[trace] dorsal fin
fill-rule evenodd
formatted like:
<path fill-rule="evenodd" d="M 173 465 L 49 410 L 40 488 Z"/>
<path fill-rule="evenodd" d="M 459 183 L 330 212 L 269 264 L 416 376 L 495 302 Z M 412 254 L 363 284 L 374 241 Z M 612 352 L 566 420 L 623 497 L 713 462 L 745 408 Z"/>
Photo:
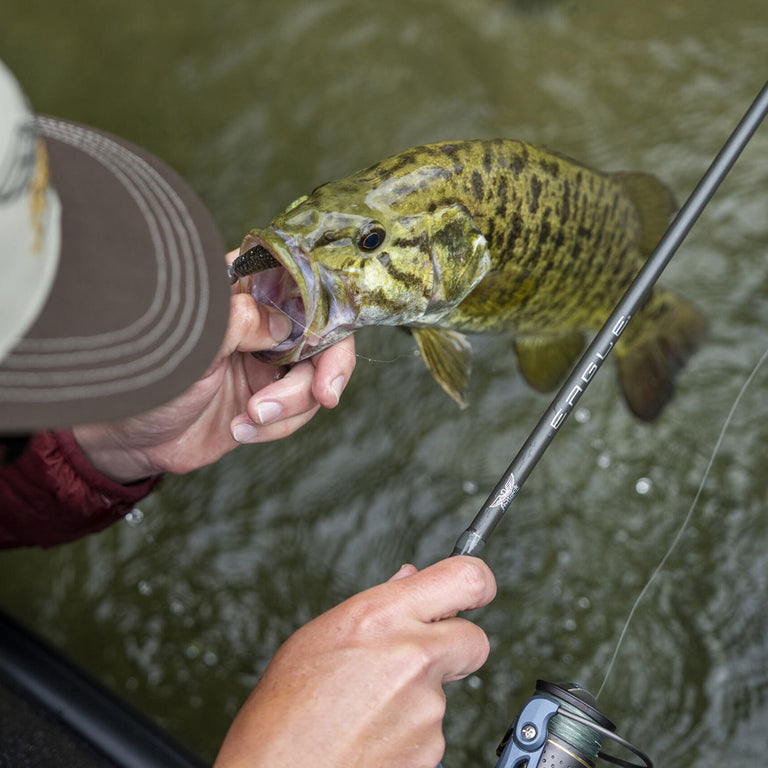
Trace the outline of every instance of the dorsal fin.
<path fill-rule="evenodd" d="M 583 335 L 579 332 L 566 332 L 555 335 L 526 336 L 517 338 L 514 343 L 520 369 L 523 376 L 530 385 L 541 392 L 549 392 L 556 388 L 564 378 L 583 349 L 584 343 Z"/>
<path fill-rule="evenodd" d="M 410 328 L 427 367 L 441 387 L 464 409 L 467 405 L 467 392 L 471 366 L 471 346 L 466 337 L 459 332 L 433 327 L 415 327 Z"/>
<path fill-rule="evenodd" d="M 673 194 L 670 189 L 652 174 L 632 172 L 621 172 L 613 174 L 613 178 L 621 184 L 625 192 L 632 201 L 640 216 L 642 232 L 639 247 L 641 252 L 645 255 L 649 255 L 656 246 L 668 227 L 672 214 L 677 207 Z"/>

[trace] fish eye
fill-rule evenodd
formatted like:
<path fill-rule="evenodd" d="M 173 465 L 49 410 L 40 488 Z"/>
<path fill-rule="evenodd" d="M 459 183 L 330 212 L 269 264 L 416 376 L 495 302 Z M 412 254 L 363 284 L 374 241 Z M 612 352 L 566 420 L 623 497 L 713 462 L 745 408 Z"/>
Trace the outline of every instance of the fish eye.
<path fill-rule="evenodd" d="M 363 230 L 358 237 L 358 246 L 362 251 L 371 252 L 377 249 L 384 241 L 386 234 L 384 228 L 377 224 Z"/>

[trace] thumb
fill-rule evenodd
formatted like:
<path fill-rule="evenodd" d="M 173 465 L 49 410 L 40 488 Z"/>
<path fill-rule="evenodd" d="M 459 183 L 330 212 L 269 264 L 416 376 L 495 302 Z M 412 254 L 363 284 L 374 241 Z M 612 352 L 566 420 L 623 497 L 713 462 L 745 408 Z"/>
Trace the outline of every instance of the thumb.
<path fill-rule="evenodd" d="M 387 580 L 387 582 L 394 582 L 412 575 L 418 572 L 418 570 L 414 565 L 410 564 L 404 564 L 396 573 Z"/>

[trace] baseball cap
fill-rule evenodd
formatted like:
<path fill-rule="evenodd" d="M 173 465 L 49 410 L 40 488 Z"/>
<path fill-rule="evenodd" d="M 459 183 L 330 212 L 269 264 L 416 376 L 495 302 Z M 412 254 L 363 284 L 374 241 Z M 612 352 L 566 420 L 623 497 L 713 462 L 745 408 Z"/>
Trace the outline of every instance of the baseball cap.
<path fill-rule="evenodd" d="M 0 434 L 118 419 L 143 412 L 164 403 L 186 390 L 209 367 L 224 337 L 229 311 L 229 285 L 225 275 L 224 244 L 213 218 L 189 185 L 163 161 L 125 140 L 90 127 L 54 117 L 34 114 L 11 72 L 0 61 Z"/>

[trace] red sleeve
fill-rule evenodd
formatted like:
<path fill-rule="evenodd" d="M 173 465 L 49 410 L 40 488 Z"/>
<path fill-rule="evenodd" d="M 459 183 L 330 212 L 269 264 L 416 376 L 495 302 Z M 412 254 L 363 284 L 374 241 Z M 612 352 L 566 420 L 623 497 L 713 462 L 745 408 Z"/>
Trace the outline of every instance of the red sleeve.
<path fill-rule="evenodd" d="M 128 485 L 122 485 L 103 476 L 90 464 L 80 449 L 70 430 L 61 432 L 42 432 L 31 437 L 20 456 L 10 464 L 0 466 L 0 548 L 24 546 L 49 546 L 73 540 L 104 528 L 127 514 L 137 502 L 149 494 L 160 480 L 158 476 Z"/>

